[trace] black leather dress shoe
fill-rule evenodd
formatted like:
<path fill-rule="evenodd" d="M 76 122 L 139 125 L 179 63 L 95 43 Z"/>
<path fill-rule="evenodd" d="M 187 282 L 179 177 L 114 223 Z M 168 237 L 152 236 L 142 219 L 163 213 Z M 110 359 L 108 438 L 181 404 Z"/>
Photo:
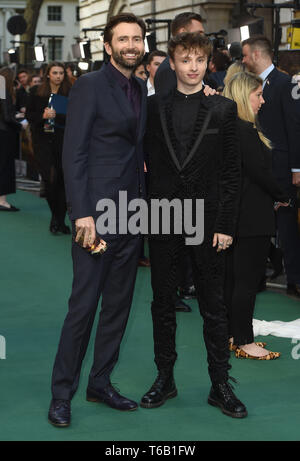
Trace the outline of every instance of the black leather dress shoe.
<path fill-rule="evenodd" d="M 196 293 L 195 286 L 193 285 L 189 287 L 184 289 L 180 288 L 179 291 L 179 296 L 180 298 L 188 300 L 189 299 L 195 299 L 196 297 Z"/>
<path fill-rule="evenodd" d="M 106 388 L 99 390 L 92 389 L 88 387 L 87 390 L 86 397 L 87 401 L 91 402 L 104 403 L 112 408 L 123 411 L 132 411 L 137 409 L 139 404 L 122 396 L 114 389 L 112 385 L 108 385 Z"/>
<path fill-rule="evenodd" d="M 299 298 L 300 298 L 300 291 L 299 287 L 295 284 L 287 284 L 286 294 Z"/>
<path fill-rule="evenodd" d="M 48 419 L 51 424 L 57 427 L 67 427 L 70 425 L 71 419 L 71 404 L 69 400 L 65 400 L 53 399 L 51 402 L 49 411 L 48 415 Z"/>
<path fill-rule="evenodd" d="M 177 391 L 175 383 L 172 372 L 159 372 L 158 376 L 150 389 L 141 399 L 140 406 L 144 408 L 155 408 L 160 406 L 164 404 L 167 399 L 173 398 L 177 396 Z"/>
<path fill-rule="evenodd" d="M 208 403 L 213 406 L 219 407 L 223 413 L 234 418 L 243 418 L 247 416 L 247 412 L 246 408 L 241 401 L 239 401 L 233 392 L 232 387 L 228 382 L 212 386 L 208 399 Z"/>

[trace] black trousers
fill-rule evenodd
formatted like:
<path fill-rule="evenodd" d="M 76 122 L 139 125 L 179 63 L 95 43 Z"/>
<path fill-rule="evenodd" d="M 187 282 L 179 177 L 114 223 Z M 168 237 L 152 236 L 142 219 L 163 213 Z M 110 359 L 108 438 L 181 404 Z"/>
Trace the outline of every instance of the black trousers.
<path fill-rule="evenodd" d="M 94 349 L 94 359 L 89 378 L 89 386 L 97 390 L 105 387 L 110 381 L 110 375 L 118 359 L 121 340 L 125 331 L 132 301 L 141 241 L 139 237 L 123 236 L 108 242 L 108 250 L 98 258 L 94 258 L 73 242 L 72 251 L 74 276 L 71 296 L 69 302 L 69 310 L 64 323 L 54 366 L 52 378 L 52 390 L 53 398 L 71 400 L 78 386 L 82 362 L 86 353 L 100 297 L 102 294 L 102 303 L 96 335 Z"/>
<path fill-rule="evenodd" d="M 277 181 L 281 187 L 291 199 L 291 207 L 280 207 L 276 213 L 278 233 L 279 238 L 283 252 L 284 265 L 287 278 L 287 283 L 300 285 L 300 237 L 297 220 L 298 220 L 297 193 L 297 188 L 292 183 L 292 175 L 291 171 L 285 172 L 284 169 L 281 173 L 278 169 L 274 173 Z"/>
<path fill-rule="evenodd" d="M 228 378 L 229 363 L 228 338 L 228 327 L 227 312 L 223 300 L 223 292 L 225 263 L 224 254 L 216 252 L 211 240 L 199 246 L 186 246 L 191 256 L 193 273 L 200 311 L 204 321 L 203 333 L 207 351 L 208 369 L 211 380 L 215 384 L 225 382 Z M 149 246 L 151 266 L 151 280 L 153 292 L 152 312 L 154 344 L 155 362 L 159 370 L 173 367 L 177 358 L 176 347 L 176 315 L 172 296 L 176 288 L 177 278 L 177 266 L 185 246 L 183 237 L 175 237 L 168 240 L 149 240 Z"/>
<path fill-rule="evenodd" d="M 38 165 L 39 171 L 45 184 L 45 196 L 54 219 L 60 224 L 64 224 L 66 213 L 66 202 L 62 162 L 63 139 L 64 135 L 64 130 L 60 129 L 56 129 L 55 133 L 45 133 L 33 134 L 33 148 L 35 157 Z"/>
<path fill-rule="evenodd" d="M 15 164 L 15 160 L 17 152 L 18 140 L 19 134 L 15 131 L 11 130 L 5 131 L 0 129 L 0 196 L 5 195 L 11 194 L 16 192 Z"/>
<path fill-rule="evenodd" d="M 254 342 L 253 330 L 252 323 L 258 286 L 265 273 L 265 269 L 270 246 L 270 236 L 257 236 L 255 237 L 237 237 L 232 248 L 227 252 L 226 257 L 225 302 L 228 309 L 229 321 L 229 337 L 233 337 L 234 344 L 240 345 L 247 344 Z"/>

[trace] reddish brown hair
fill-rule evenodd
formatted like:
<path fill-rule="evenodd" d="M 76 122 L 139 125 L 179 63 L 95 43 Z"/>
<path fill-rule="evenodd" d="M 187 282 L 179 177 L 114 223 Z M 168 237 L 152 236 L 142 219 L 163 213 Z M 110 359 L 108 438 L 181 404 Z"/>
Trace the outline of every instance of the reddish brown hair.
<path fill-rule="evenodd" d="M 171 38 L 168 44 L 168 52 L 171 59 L 174 60 L 174 56 L 176 48 L 180 46 L 185 50 L 189 51 L 194 50 L 202 49 L 208 58 L 211 55 L 213 47 L 209 38 L 196 32 L 197 33 L 189 33 L 185 32 L 175 36 Z"/>

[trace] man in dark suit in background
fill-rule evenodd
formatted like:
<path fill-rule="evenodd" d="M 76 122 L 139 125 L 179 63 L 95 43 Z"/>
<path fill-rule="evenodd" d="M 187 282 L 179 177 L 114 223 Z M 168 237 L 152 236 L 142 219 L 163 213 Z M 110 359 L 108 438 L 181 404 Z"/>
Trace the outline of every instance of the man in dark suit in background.
<path fill-rule="evenodd" d="M 263 35 L 247 39 L 242 43 L 243 55 L 243 62 L 249 71 L 256 73 L 263 79 L 263 97 L 265 102 L 259 113 L 259 122 L 266 137 L 271 141 L 273 149 L 272 155 L 273 167 L 273 172 L 278 182 L 287 195 L 291 198 L 291 207 L 280 207 L 277 213 L 277 224 L 279 238 L 281 242 L 287 280 L 287 293 L 300 297 L 299 287 L 300 283 L 300 239 L 297 222 L 297 189 L 300 185 L 300 151 L 299 147 L 300 133 L 300 100 L 293 97 L 294 86 L 291 77 L 277 70 L 272 61 L 272 43 Z"/>
<path fill-rule="evenodd" d="M 201 15 L 197 13 L 189 12 L 185 12 L 177 15 L 174 19 L 171 24 L 171 34 L 173 38 L 178 34 L 185 32 L 192 33 L 198 32 L 199 34 L 204 35 L 205 33 Z M 168 56 L 160 66 L 156 73 L 154 81 L 156 94 L 169 92 L 171 88 L 176 88 L 177 82 L 176 76 L 175 72 L 171 69 L 169 57 Z"/>
<path fill-rule="evenodd" d="M 96 236 L 96 222 L 101 212 L 95 210 L 100 199 L 111 199 L 118 206 L 119 191 L 127 191 L 128 202 L 145 194 L 143 144 L 143 138 L 146 119 L 146 87 L 142 81 L 132 76 L 133 69 L 142 61 L 144 54 L 144 41 L 146 30 L 144 22 L 133 15 L 125 13 L 111 18 L 105 29 L 104 35 L 105 49 L 111 57 L 110 63 L 99 71 L 83 75 L 74 85 L 70 95 L 64 143 L 63 160 L 68 210 L 73 226 L 73 235 L 83 232 L 85 248 L 93 243 Z M 64 427 L 70 424 L 70 402 L 78 386 L 81 367 L 87 348 L 100 296 L 102 295 L 102 304 L 95 342 L 94 361 L 89 377 L 87 400 L 95 402 L 103 402 L 116 409 L 123 410 L 136 410 L 137 403 L 122 396 L 110 384 L 110 375 L 118 358 L 121 341 L 126 327 L 132 300 L 141 243 L 141 236 L 123 235 L 117 234 L 108 234 L 103 236 L 108 245 L 107 251 L 98 259 L 93 257 L 76 243 L 72 244 L 73 267 L 74 273 L 72 292 L 69 302 L 69 311 L 65 320 L 53 370 L 52 383 L 52 400 L 49 412 L 49 421 L 56 426 Z"/>

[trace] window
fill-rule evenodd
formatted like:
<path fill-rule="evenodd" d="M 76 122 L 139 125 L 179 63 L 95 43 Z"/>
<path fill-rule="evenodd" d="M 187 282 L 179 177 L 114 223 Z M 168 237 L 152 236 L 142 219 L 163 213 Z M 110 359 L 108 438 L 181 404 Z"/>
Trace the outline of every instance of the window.
<path fill-rule="evenodd" d="M 63 58 L 63 40 L 61 39 L 55 39 L 53 42 L 53 39 L 48 39 L 48 56 L 47 56 L 49 61 L 61 61 Z"/>
<path fill-rule="evenodd" d="M 48 6 L 48 21 L 62 21 L 62 6 Z"/>
<path fill-rule="evenodd" d="M 80 8 L 78 5 L 76 8 L 76 22 L 79 22 L 80 20 Z"/>

